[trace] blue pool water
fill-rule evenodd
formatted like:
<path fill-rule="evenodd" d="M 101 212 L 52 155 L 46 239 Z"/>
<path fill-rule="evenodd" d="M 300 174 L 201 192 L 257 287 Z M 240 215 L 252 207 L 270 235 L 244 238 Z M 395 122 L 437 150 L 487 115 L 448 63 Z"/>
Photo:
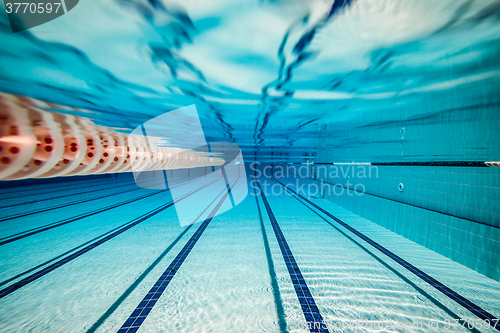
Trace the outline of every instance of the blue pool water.
<path fill-rule="evenodd" d="M 215 182 L 211 166 L 169 176 L 166 190 L 139 187 L 130 173 L 0 181 L 0 332 L 500 332 L 500 167 L 500 111 L 500 3 L 493 0 L 240 1 L 85 0 L 56 20 L 13 34 L 7 15 L 0 14 L 0 92 L 48 102 L 42 110 L 88 118 L 97 125 L 127 134 L 153 118 L 185 106 L 195 104 L 206 141 L 233 143 L 240 147 L 244 162 L 236 164 L 238 172 Z M 179 195 L 191 198 L 185 206 L 200 222 L 186 225 L 181 221 Z M 164 183 L 163 175 L 150 181 Z"/>

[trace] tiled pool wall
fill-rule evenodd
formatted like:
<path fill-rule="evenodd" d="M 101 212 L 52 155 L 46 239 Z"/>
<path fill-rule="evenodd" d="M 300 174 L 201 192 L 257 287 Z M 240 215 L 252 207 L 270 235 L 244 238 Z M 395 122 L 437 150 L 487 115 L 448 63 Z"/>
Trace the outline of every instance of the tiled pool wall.
<path fill-rule="evenodd" d="M 277 179 L 287 176 L 286 172 L 282 175 L 279 170 L 289 170 L 289 175 L 293 178 L 286 181 L 290 184 L 304 185 L 301 189 L 311 197 L 321 197 L 357 214 L 457 262 L 497 281 L 500 281 L 500 204 L 500 168 L 472 167 L 395 166 L 345 165 L 292 165 L 270 165 L 266 175 L 273 174 Z M 268 165 L 259 165 L 260 172 Z M 364 169 L 366 177 L 359 171 Z M 399 184 L 404 184 L 401 192 Z M 294 170 L 298 173 L 294 179 Z"/>
<path fill-rule="evenodd" d="M 500 141 L 498 102 L 500 94 L 477 88 L 472 92 L 476 99 L 471 101 L 470 96 L 457 90 L 452 96 L 437 94 L 427 100 L 417 100 L 406 103 L 394 103 L 394 107 L 380 110 L 375 102 L 367 107 L 367 111 L 322 127 L 318 132 L 315 152 L 303 152 L 314 164 L 305 176 L 325 185 L 322 197 L 434 251 L 500 282 L 500 168 L 417 165 L 378 166 L 369 176 L 369 163 L 492 161 L 500 160 L 498 145 Z M 361 166 L 348 166 L 351 162 L 368 164 Z M 351 189 L 355 188 L 363 193 L 347 190 L 347 180 Z M 366 170 L 366 175 L 358 174 L 361 169 Z M 399 191 L 399 184 L 403 185 L 403 190 Z"/>
<path fill-rule="evenodd" d="M 376 171 L 372 169 L 372 177 L 356 178 L 356 174 L 349 173 L 349 179 L 341 173 L 335 178 L 335 166 L 315 165 L 310 177 L 323 184 L 322 197 L 407 238 L 495 280 L 500 281 L 500 204 L 500 168 L 401 166 L 378 166 Z M 403 191 L 399 190 L 399 184 L 403 184 Z M 346 189 L 349 180 L 349 188 L 357 191 Z"/>

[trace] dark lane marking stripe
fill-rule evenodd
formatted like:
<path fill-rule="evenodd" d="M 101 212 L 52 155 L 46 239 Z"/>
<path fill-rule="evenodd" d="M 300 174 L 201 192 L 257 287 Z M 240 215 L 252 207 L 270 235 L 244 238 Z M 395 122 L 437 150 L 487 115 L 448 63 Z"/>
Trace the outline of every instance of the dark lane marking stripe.
<path fill-rule="evenodd" d="M 0 222 L 2 222 L 10 220 L 28 216 L 49 211 L 70 206 L 91 201 L 106 198 L 117 195 L 131 192 L 143 189 L 139 187 L 134 189 L 124 191 L 111 194 L 107 194 L 102 196 L 82 200 L 78 200 L 67 203 L 52 206 L 45 209 L 42 209 L 30 212 L 23 213 L 6 217 L 0 219 Z"/>
<path fill-rule="evenodd" d="M 234 201 L 233 196 L 231 192 L 231 187 L 228 181 L 228 180 L 224 167 L 221 167 L 221 169 L 226 186 L 228 191 L 230 200 L 233 208 L 236 206 Z"/>
<path fill-rule="evenodd" d="M 133 181 L 128 180 L 126 181 L 120 181 L 108 183 L 104 183 L 90 182 L 84 185 L 84 182 L 80 182 L 85 186 L 75 187 L 67 186 L 61 187 L 52 191 L 45 191 L 41 189 L 29 190 L 25 190 L 25 193 L 23 195 L 13 196 L 8 196 L 4 198 L 0 198 L 0 201 L 15 199 L 22 199 L 32 197 L 36 197 L 53 193 L 63 193 L 71 191 L 84 190 L 90 187 L 97 187 L 115 185 L 119 185 L 123 186 L 135 184 Z M 77 193 L 73 193 L 72 195 Z"/>
<path fill-rule="evenodd" d="M 110 240 L 128 230 L 154 216 L 174 205 L 173 201 L 170 202 L 152 210 L 149 212 L 129 222 L 129 224 L 122 227 L 116 231 L 101 239 L 64 258 L 41 270 L 7 287 L 1 290 L 0 291 L 0 299 L 8 295 L 34 281 L 47 274 L 78 257 L 105 243 Z M 190 192 L 175 200 L 176 203 L 210 185 L 208 184 L 196 190 Z"/>
<path fill-rule="evenodd" d="M 140 327 L 155 305 L 175 275 L 203 233 L 206 229 L 218 210 L 226 199 L 230 192 L 230 190 L 224 189 L 220 194 L 216 196 L 212 202 L 206 207 L 194 221 L 197 221 L 204 213 L 217 199 L 222 193 L 226 192 L 218 204 L 214 208 L 209 215 L 192 236 L 172 262 L 167 268 L 147 294 L 117 332 L 122 333 L 129 333 L 136 332 Z M 234 186 L 238 180 L 233 183 Z"/>
<path fill-rule="evenodd" d="M 327 220 L 327 219 L 305 203 L 294 194 L 293 198 L 298 201 L 302 204 L 313 213 L 323 220 L 352 242 L 362 250 L 376 260 L 385 267 L 425 297 L 435 305 L 444 311 L 454 319 L 458 320 L 457 324 L 461 318 L 439 301 L 419 287 L 405 276 L 396 270 L 376 255 L 370 251 L 364 246 L 337 227 L 331 222 Z M 480 333 L 480 331 L 475 328 L 470 328 L 466 326 L 462 326 L 467 329 L 475 333 Z M 285 190 L 289 190 L 286 187 Z"/>
<path fill-rule="evenodd" d="M 329 217 L 336 222 L 341 225 L 366 242 L 421 279 L 439 291 L 443 294 L 463 307 L 484 321 L 486 321 L 496 330 L 500 331 L 500 325 L 496 325 L 500 320 L 493 315 L 438 281 L 416 267 L 382 246 L 341 220 L 293 190 L 289 188 L 288 189 L 293 193 L 298 196 L 321 212 Z M 275 179 L 274 181 L 284 186 L 286 186 Z"/>
<path fill-rule="evenodd" d="M 141 196 L 128 200 L 111 205 L 92 211 L 91 211 L 78 215 L 56 222 L 50 223 L 46 225 L 31 229 L 8 236 L 0 238 L 0 246 L 10 243 L 14 241 L 22 239 L 35 234 L 68 224 L 87 217 L 98 214 L 105 211 L 125 205 L 129 203 L 137 201 L 166 191 L 170 191 L 170 188 L 174 188 L 185 185 L 192 182 L 197 181 L 195 180 L 188 182 L 179 184 L 175 186 L 171 186 L 169 189 L 160 191 L 152 194 Z M 159 184 L 150 184 L 154 186 Z"/>
<path fill-rule="evenodd" d="M 282 232 L 281 229 L 260 185 L 260 182 L 257 182 L 261 197 L 267 211 L 274 232 L 280 248 L 297 296 L 309 328 L 310 332 L 328 333 L 329 332 L 321 314 L 318 308 L 296 261 Z"/>
<path fill-rule="evenodd" d="M 144 279 L 164 258 L 170 251 L 174 247 L 193 225 L 191 224 L 184 229 L 178 236 L 167 248 L 164 252 L 160 254 L 157 258 L 125 291 L 108 309 L 92 326 L 86 333 L 94 333 L 105 321 L 123 302 L 137 287 Z"/>
<path fill-rule="evenodd" d="M 111 230 L 92 239 L 73 248 L 47 261 L 29 269 L 13 277 L 1 282 L 0 287 L 15 280 L 34 271 L 51 263 L 79 249 L 84 247 L 89 244 L 93 243 L 98 240 L 110 234 L 124 226 L 128 224 L 128 222 L 115 228 L 111 229 Z"/>
<path fill-rule="evenodd" d="M 35 228 L 16 234 L 6 237 L 0 239 L 0 246 L 22 239 L 33 235 L 65 225 L 82 219 L 88 217 L 110 210 L 142 199 L 150 197 L 154 195 L 168 191 L 169 190 L 163 190 L 158 192 L 146 195 L 141 196 L 121 202 L 88 212 L 66 219 L 43 226 Z"/>
<path fill-rule="evenodd" d="M 0 205 L 0 209 L 2 209 L 20 206 L 28 204 L 33 204 L 45 201 L 63 198 L 76 196 L 88 193 L 93 193 L 112 189 L 122 187 L 135 185 L 135 183 L 131 183 L 129 184 L 125 184 L 99 189 L 94 189 L 82 192 L 75 193 L 58 196 L 56 197 L 46 198 L 38 200 L 29 201 L 20 203 L 8 205 L 6 206 Z M 42 193 L 41 195 L 42 195 L 46 193 Z"/>
<path fill-rule="evenodd" d="M 38 191 L 42 185 L 44 189 L 56 189 L 57 192 L 60 188 L 64 188 L 73 186 L 77 186 L 76 188 L 81 188 L 85 186 L 90 183 L 95 184 L 93 183 L 101 184 L 105 183 L 110 184 L 124 181 L 124 179 L 117 180 L 117 178 L 113 177 L 109 177 L 98 180 L 83 180 L 69 182 L 47 183 L 36 184 L 30 185 L 26 185 L 7 187 L 2 188 L 2 192 L 0 195 L 7 195 L 19 193 L 28 193 L 34 191 Z M 14 191 L 4 191 L 10 189 L 18 189 Z M 130 178 L 129 181 L 133 181 Z M 78 187 L 77 185 L 82 185 Z M 2 200 L 6 198 L 2 198 Z"/>
<path fill-rule="evenodd" d="M 10 196 L 9 193 L 1 193 L 0 195 L 6 195 L 6 197 L 0 198 L 0 201 L 11 199 L 23 198 L 32 196 L 43 195 L 58 192 L 62 192 L 67 191 L 84 189 L 89 186 L 105 186 L 128 183 L 133 184 L 133 180 L 129 179 L 125 180 L 111 182 L 95 181 L 82 181 L 78 182 L 83 186 L 75 187 L 73 185 L 61 186 L 54 190 L 50 191 L 45 190 L 53 188 L 45 186 L 47 184 L 39 184 L 37 188 L 31 189 L 26 189 L 19 192 L 25 193 L 22 195 L 14 196 Z M 12 193 L 17 193 L 17 191 Z"/>
<path fill-rule="evenodd" d="M 271 280 L 271 286 L 272 288 L 277 315 L 278 321 L 278 325 L 281 333 L 288 333 L 286 320 L 285 317 L 286 317 L 282 300 L 276 273 L 267 235 L 264 224 L 261 210 L 257 195 L 254 188 L 254 192 L 260 221 L 260 225 L 266 254 L 266 258 L 268 266 L 269 275 Z"/>
<path fill-rule="evenodd" d="M 18 274 L 15 276 L 4 281 L 0 282 L 0 287 L 11 282 L 38 269 L 47 265 L 75 251 L 108 235 L 124 226 L 130 222 L 127 222 L 105 233 L 98 236 L 67 251 L 49 260 L 23 272 Z M 166 190 L 152 194 L 153 195 L 169 190 Z M 143 197 L 135 199 L 138 200 L 143 199 L 141 198 Z M 188 183 L 184 183 L 180 185 L 187 184 Z M 214 182 L 207 185 L 213 184 Z"/>

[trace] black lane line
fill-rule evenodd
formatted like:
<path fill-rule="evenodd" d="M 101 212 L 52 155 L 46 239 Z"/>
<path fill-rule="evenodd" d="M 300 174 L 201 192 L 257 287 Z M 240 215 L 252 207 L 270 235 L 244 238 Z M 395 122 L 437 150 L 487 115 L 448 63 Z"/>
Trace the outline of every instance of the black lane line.
<path fill-rule="evenodd" d="M 193 223 L 184 229 L 178 236 L 167 248 L 164 252 L 160 254 L 157 258 L 125 291 L 108 309 L 92 326 L 86 333 L 94 333 L 105 321 L 123 302 L 137 287 L 144 279 L 164 258 L 170 251 L 174 247 L 193 225 Z"/>
<path fill-rule="evenodd" d="M 409 271 L 425 282 L 478 317 L 484 321 L 486 321 L 496 330 L 500 331 L 500 325 L 496 325 L 500 320 L 487 311 L 467 299 L 445 285 L 436 280 L 410 263 L 395 254 L 363 234 L 325 210 L 290 188 L 287 188 L 293 193 L 301 198 L 309 204 L 336 222 L 341 225 L 366 242 Z M 285 187 L 287 187 L 279 181 L 273 180 Z"/>
<path fill-rule="evenodd" d="M 93 243 L 98 240 L 110 234 L 124 226 L 129 223 L 125 223 L 109 231 L 94 238 L 75 247 L 49 260 L 31 268 L 19 274 L 1 282 L 0 281 L 0 286 L 2 286 L 20 278 L 25 275 L 37 270 L 53 262 L 54 262 L 60 258 L 62 258 L 71 253 L 86 246 L 87 245 Z"/>
<path fill-rule="evenodd" d="M 278 321 L 278 325 L 281 333 L 288 333 L 286 320 L 285 317 L 286 317 L 282 300 L 276 273 L 268 238 L 266 232 L 258 198 L 258 197 L 254 188 L 254 192 L 260 221 L 260 225 L 266 254 L 266 258 L 268 266 L 269 275 L 271 280 L 271 285 L 273 293 L 274 301 L 276 309 Z"/>
<path fill-rule="evenodd" d="M 68 224 L 82 219 L 88 217 L 110 210 L 136 201 L 164 192 L 168 191 L 170 190 L 162 190 L 158 192 L 146 195 L 131 199 L 121 202 L 88 212 L 82 214 L 43 226 L 35 228 L 6 237 L 0 239 L 0 246 L 34 235 L 48 230 Z"/>
<path fill-rule="evenodd" d="M 156 194 L 162 193 L 166 191 L 170 191 L 170 189 L 185 185 L 192 182 L 197 181 L 192 179 L 192 181 L 184 183 L 169 187 L 169 189 L 159 191 L 159 192 L 143 196 L 138 197 L 101 208 L 78 215 L 56 222 L 50 223 L 46 225 L 34 228 L 15 234 L 0 238 L 0 246 L 28 237 L 32 235 L 74 222 L 81 219 L 115 208 L 119 207 L 123 205 L 149 197 Z M 154 186 L 162 183 L 156 184 L 150 184 Z M 0 286 L 2 285 L 0 282 Z"/>
<path fill-rule="evenodd" d="M 128 222 L 121 225 L 105 233 L 100 235 L 65 252 L 49 260 L 23 272 L 18 274 L 15 276 L 1 282 L 0 283 L 0 287 L 11 282 L 38 269 L 47 265 L 75 251 L 108 235 L 128 224 Z M 168 190 L 165 190 L 154 194 L 158 194 Z M 215 181 L 208 184 L 209 185 L 213 184 Z M 142 199 L 141 197 L 136 200 Z"/>
<path fill-rule="evenodd" d="M 194 224 L 189 224 L 178 236 L 156 260 L 135 280 L 127 289 L 108 309 L 92 326 L 86 333 L 92 333 L 96 331 L 105 321 L 123 302 L 136 288 L 144 279 L 163 259 L 187 232 Z M 207 207 L 203 212 L 206 211 Z M 219 194 L 217 197 L 221 196 Z"/>
<path fill-rule="evenodd" d="M 267 211 L 274 232 L 279 245 L 292 282 L 308 326 L 310 332 L 328 333 L 327 325 L 324 323 L 323 318 L 317 306 L 306 282 L 283 234 L 280 227 L 260 185 L 260 181 L 257 183 L 259 188 L 261 197 Z"/>
<path fill-rule="evenodd" d="M 231 188 L 229 183 L 228 180 L 224 167 L 221 167 L 221 169 L 226 186 L 229 193 L 229 197 L 233 208 L 236 206 L 234 201 L 233 196 L 231 192 Z"/>
<path fill-rule="evenodd" d="M 362 250 L 376 260 L 385 267 L 409 285 L 426 298 L 453 318 L 457 320 L 457 323 L 462 319 L 438 300 L 429 294 L 419 287 L 405 276 L 396 270 L 376 255 L 370 251 L 364 246 L 337 227 L 331 222 L 321 215 L 319 213 L 309 206 L 296 196 L 292 197 L 303 205 L 313 213 L 323 220 L 352 242 Z M 463 327 L 475 333 L 480 333 L 480 331 L 475 328 L 470 328 L 465 325 Z M 289 190 L 286 187 L 285 190 Z"/>
<path fill-rule="evenodd" d="M 32 282 L 47 274 L 78 257 L 101 245 L 128 230 L 174 205 L 173 201 L 170 202 L 152 210 L 149 212 L 131 221 L 126 225 L 116 231 L 101 239 L 96 241 L 74 253 L 33 274 L 1 290 L 0 291 L 0 299 L 1 299 Z M 175 202 L 178 202 L 206 187 L 212 184 L 208 184 L 200 188 L 192 191 L 178 198 Z"/>
<path fill-rule="evenodd" d="M 226 199 L 230 192 L 230 190 L 225 190 L 216 197 L 200 214 L 194 221 L 197 221 L 212 204 L 222 193 L 226 192 L 218 204 L 214 208 L 209 215 L 192 236 L 172 262 L 167 268 L 154 285 L 117 332 L 122 333 L 129 333 L 136 332 L 140 327 L 169 284 L 195 245 L 198 240 L 206 229 L 218 210 Z M 233 183 L 234 186 L 238 180 Z"/>
<path fill-rule="evenodd" d="M 119 192 L 112 194 L 108 194 L 103 196 L 86 199 L 82 200 L 78 200 L 71 202 L 52 206 L 45 209 L 42 209 L 31 212 L 23 213 L 2 218 L 0 218 L 0 222 L 2 222 L 23 217 L 32 215 L 53 210 L 70 206 L 91 201 L 106 198 L 117 195 L 131 192 L 143 189 L 139 187 L 135 189 Z M 124 185 L 126 186 L 135 185 L 131 184 L 129 185 Z"/>
<path fill-rule="evenodd" d="M 93 182 L 89 181 L 87 184 L 84 180 L 80 182 L 84 185 L 79 187 L 63 186 L 51 191 L 45 191 L 45 188 L 39 188 L 36 190 L 24 190 L 25 194 L 16 196 L 9 196 L 4 198 L 0 198 L 0 201 L 8 200 L 13 199 L 26 198 L 32 196 L 37 196 L 49 194 L 58 192 L 62 192 L 76 190 L 80 190 L 85 189 L 90 186 L 101 186 L 118 185 L 116 184 L 123 185 L 127 185 L 124 183 L 135 184 L 131 179 L 126 181 L 120 181 L 107 183 L 99 182 Z M 41 187 L 45 184 L 41 184 L 39 186 Z M 66 190 L 65 187 L 70 187 Z"/>
<path fill-rule="evenodd" d="M 44 188 L 49 189 L 57 188 L 57 190 L 50 192 L 57 192 L 60 188 L 64 188 L 79 185 L 84 185 L 76 188 L 81 188 L 87 186 L 84 184 L 93 183 L 114 183 L 118 179 L 110 177 L 109 179 L 114 179 L 111 181 L 105 181 L 105 179 L 97 180 L 93 180 L 87 181 L 89 180 L 72 181 L 70 185 L 69 182 L 63 182 L 48 184 L 44 184 L 26 185 L 13 187 L 3 188 L 8 189 L 15 188 L 19 190 L 8 192 L 4 192 L 2 191 L 1 195 L 7 195 L 22 192 L 24 193 L 38 190 L 40 186 L 44 186 Z M 23 187 L 34 187 L 31 189 L 23 189 Z M 0 200 L 9 199 L 10 197 L 6 198 L 0 198 Z M 122 180 L 118 181 L 122 183 Z M 57 186 L 61 183 L 62 185 Z M 26 195 L 22 195 L 21 197 Z M 132 180 L 127 180 L 130 181 Z"/>
<path fill-rule="evenodd" d="M 88 193 L 91 193 L 103 191 L 112 189 L 122 187 L 135 185 L 135 183 L 132 183 L 128 184 L 123 184 L 115 186 L 103 188 L 101 189 L 94 189 L 82 192 L 75 193 L 63 195 L 55 197 L 47 198 L 36 200 L 30 201 L 4 206 L 0 204 L 0 209 L 15 207 L 24 205 L 29 204 L 33 204 L 45 201 L 63 198 L 76 196 Z"/>

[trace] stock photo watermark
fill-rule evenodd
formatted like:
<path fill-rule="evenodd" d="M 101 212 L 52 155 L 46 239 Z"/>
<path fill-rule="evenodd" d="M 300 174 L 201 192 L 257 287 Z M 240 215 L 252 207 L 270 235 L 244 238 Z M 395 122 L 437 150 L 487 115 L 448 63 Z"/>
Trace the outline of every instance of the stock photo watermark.
<path fill-rule="evenodd" d="M 28 29 L 35 27 L 53 20 L 65 14 L 74 8 L 78 4 L 79 0 L 27 0 L 4 0 L 5 10 L 8 16 L 13 33 L 19 32 Z"/>
<path fill-rule="evenodd" d="M 317 322 L 305 323 L 291 322 L 288 326 L 290 330 L 297 330 L 306 329 L 310 330 L 327 329 L 331 331 L 344 330 L 365 330 L 376 331 L 399 330 L 405 331 L 412 330 L 425 330 L 431 332 L 438 332 L 444 329 L 448 330 L 453 328 L 458 329 L 459 327 L 469 329 L 486 329 L 492 326 L 496 328 L 498 324 L 498 320 L 486 320 L 465 318 L 459 319 L 429 320 L 400 322 L 392 320 L 346 320 Z"/>
<path fill-rule="evenodd" d="M 264 165 L 258 162 L 254 162 L 249 165 L 251 171 L 249 175 L 252 179 L 250 182 L 250 186 L 253 191 L 249 191 L 253 195 L 260 195 L 262 189 L 265 195 L 279 195 L 284 194 L 288 196 L 292 196 L 292 190 L 309 199 L 318 197 L 347 195 L 348 196 L 361 196 L 365 194 L 366 188 L 364 183 L 367 179 L 374 178 L 378 178 L 378 167 L 370 164 L 345 163 L 336 165 L 292 164 Z"/>

